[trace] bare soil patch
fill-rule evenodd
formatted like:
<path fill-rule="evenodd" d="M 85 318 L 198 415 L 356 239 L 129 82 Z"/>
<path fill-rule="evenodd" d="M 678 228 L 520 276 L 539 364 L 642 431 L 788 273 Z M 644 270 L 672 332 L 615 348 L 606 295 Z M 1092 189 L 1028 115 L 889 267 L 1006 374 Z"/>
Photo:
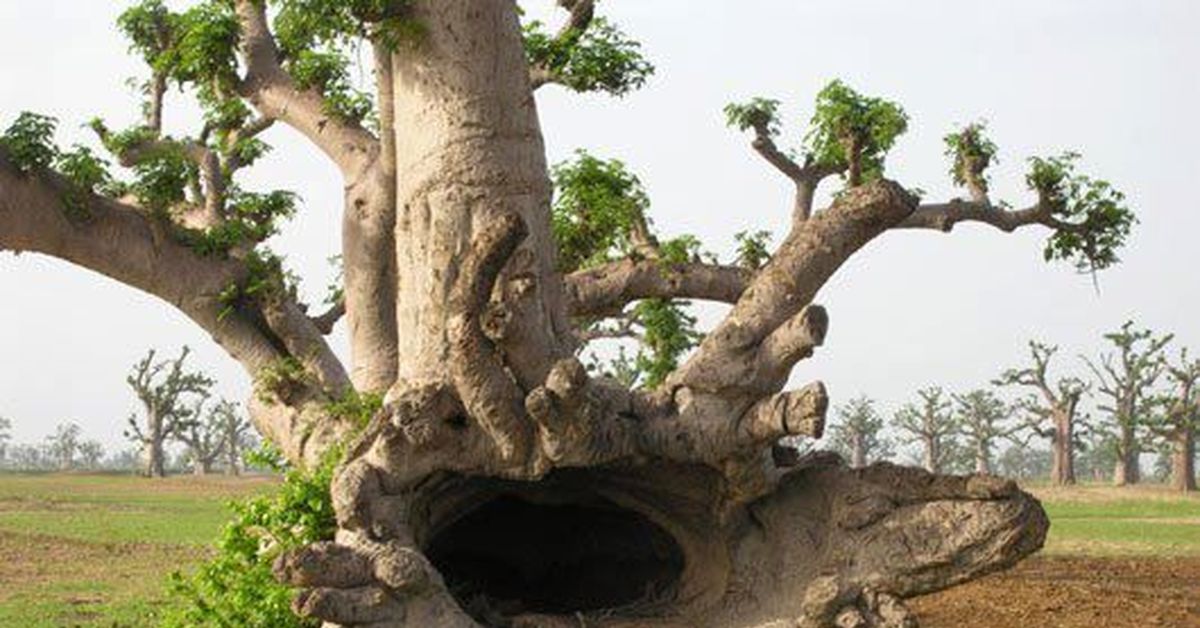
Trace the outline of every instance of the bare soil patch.
<path fill-rule="evenodd" d="M 912 605 L 919 615 L 925 628 L 1017 628 L 1040 627 L 1071 628 L 1141 628 L 1145 627 L 1200 628 L 1200 558 L 1118 558 L 1036 557 L 1012 570 L 943 592 L 913 600 Z"/>

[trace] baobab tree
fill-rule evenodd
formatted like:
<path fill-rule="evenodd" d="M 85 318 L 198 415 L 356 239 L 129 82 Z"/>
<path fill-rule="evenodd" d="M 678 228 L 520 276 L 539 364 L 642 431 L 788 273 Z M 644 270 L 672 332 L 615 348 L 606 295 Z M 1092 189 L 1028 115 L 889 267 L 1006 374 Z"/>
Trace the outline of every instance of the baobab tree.
<path fill-rule="evenodd" d="M 58 424 L 54 433 L 46 437 L 45 445 L 47 453 L 59 470 L 68 470 L 74 468 L 76 456 L 79 450 L 82 430 L 78 424 L 71 422 Z"/>
<path fill-rule="evenodd" d="M 892 454 L 892 443 L 881 434 L 884 426 L 883 420 L 875 408 L 874 401 L 864 395 L 852 399 L 836 409 L 838 421 L 831 425 L 831 448 L 847 457 L 852 468 L 861 468 L 872 462 L 885 459 Z"/>
<path fill-rule="evenodd" d="M 1077 444 L 1076 419 L 1080 400 L 1087 390 L 1086 384 L 1076 377 L 1068 377 L 1052 382 L 1048 374 L 1049 364 L 1058 348 L 1031 340 L 1029 344 L 1032 364 L 1024 368 L 1006 370 L 993 384 L 1000 386 L 1020 386 L 1034 389 L 1033 396 L 1018 400 L 1018 408 L 1028 415 L 1027 427 L 1035 434 L 1048 439 L 1051 445 L 1051 482 L 1056 486 L 1072 485 L 1076 483 L 1074 457 Z"/>
<path fill-rule="evenodd" d="M 1108 400 L 1098 408 L 1106 414 L 1107 422 L 1115 433 L 1111 443 L 1116 448 L 1117 458 L 1113 481 L 1116 486 L 1139 483 L 1141 477 L 1140 458 L 1144 436 L 1145 415 L 1151 402 L 1150 392 L 1166 368 L 1163 349 L 1173 339 L 1172 335 L 1155 336 L 1150 329 L 1135 329 L 1133 321 L 1126 321 L 1118 331 L 1105 334 L 1104 338 L 1115 347 L 1117 353 L 1103 353 L 1098 363 L 1083 357 L 1096 380 L 1096 390 Z"/>
<path fill-rule="evenodd" d="M 954 394 L 956 421 L 958 429 L 973 457 L 975 472 L 981 474 L 992 474 L 992 455 L 998 441 L 1013 434 L 1023 426 L 1014 426 L 1007 422 L 1010 416 L 1010 409 L 1006 403 L 989 390 L 976 389 L 963 394 Z"/>
<path fill-rule="evenodd" d="M 136 363 L 126 381 L 134 392 L 142 406 L 142 416 L 140 421 L 136 413 L 130 415 L 125 436 L 141 448 L 145 464 L 145 474 L 150 477 L 165 477 L 165 444 L 183 434 L 195 422 L 193 402 L 195 398 L 207 396 L 214 381 L 201 373 L 188 371 L 184 363 L 191 350 L 184 346 L 178 358 L 156 361 L 156 351 L 152 348 L 143 359 Z"/>
<path fill-rule="evenodd" d="M 204 405 L 208 398 L 207 393 L 196 401 L 188 419 L 177 431 L 174 438 L 187 446 L 186 454 L 193 467 L 193 473 L 200 476 L 209 475 L 213 466 L 224 454 L 224 415 L 218 411 L 217 406 L 209 407 L 206 412 Z"/>
<path fill-rule="evenodd" d="M 224 471 L 226 475 L 239 475 L 242 463 L 242 457 L 245 450 L 253 445 L 254 439 L 251 424 L 245 419 L 240 411 L 237 403 L 222 398 L 210 411 L 210 415 L 216 420 L 219 427 L 219 434 L 222 456 L 224 460 Z"/>
<path fill-rule="evenodd" d="M 8 458 L 8 448 L 11 441 L 11 431 L 12 425 L 11 420 L 3 416 L 0 416 L 0 467 L 4 466 Z"/>
<path fill-rule="evenodd" d="M 952 457 L 957 444 L 953 441 L 958 431 L 950 400 L 941 387 L 931 386 L 918 391 L 919 403 L 915 404 L 911 403 L 905 404 L 893 417 L 893 426 L 907 435 L 905 443 L 919 443 L 922 448 L 923 467 L 932 473 L 940 473 Z"/>
<path fill-rule="evenodd" d="M 1160 411 L 1148 417 L 1147 426 L 1150 432 L 1162 441 L 1170 450 L 1170 475 L 1173 488 L 1182 492 L 1196 491 L 1195 462 L 1196 452 L 1195 435 L 1200 422 L 1200 392 L 1197 385 L 1200 380 L 1200 360 L 1188 358 L 1187 349 L 1181 349 L 1177 362 L 1167 364 L 1166 369 L 1167 378 L 1174 389 L 1171 393 L 1162 396 L 1159 405 Z"/>
<path fill-rule="evenodd" d="M 0 155 L 0 247 L 61 257 L 162 298 L 208 332 L 257 382 L 249 410 L 258 429 L 295 463 L 313 463 L 335 444 L 352 439 L 331 488 L 338 511 L 338 539 L 284 555 L 277 564 L 279 577 L 304 589 L 296 610 L 338 625 L 475 626 L 499 613 L 504 623 L 556 625 L 604 608 L 596 625 L 756 626 L 773 622 L 899 626 L 913 621 L 898 599 L 942 588 L 1012 564 L 1041 545 L 1047 521 L 1036 501 L 1001 480 L 952 478 L 881 464 L 854 471 L 820 456 L 793 470 L 774 466 L 767 453 L 782 436 L 821 436 L 829 397 L 821 383 L 786 390 L 789 373 L 824 341 L 829 317 L 813 298 L 849 257 L 870 242 L 897 230 L 951 231 L 958 223 L 1049 230 L 1045 256 L 1090 270 L 1110 267 L 1134 219 L 1109 183 L 1082 175 L 1076 154 L 1031 159 L 1027 180 L 1033 199 L 1020 210 L 990 197 L 987 173 L 998 151 L 978 123 L 947 136 L 951 175 L 966 197 L 931 203 L 886 176 L 886 157 L 909 120 L 900 106 L 835 82 L 819 94 L 808 134 L 794 159 L 786 148 L 776 100 L 758 99 L 728 107 L 729 123 L 753 135 L 752 148 L 794 188 L 790 229 L 766 259 L 725 265 L 700 256 L 690 240 L 661 241 L 637 202 L 591 204 L 627 187 L 619 167 L 596 168 L 597 177 L 568 177 L 554 202 L 534 90 L 550 86 L 621 94 L 641 86 L 652 70 L 637 46 L 597 14 L 592 0 L 560 0 L 568 15 L 561 30 L 521 22 L 511 0 L 210 0 L 179 11 L 145 0 L 123 15 L 120 26 L 149 67 L 143 121 L 124 131 L 98 120 L 92 127 L 125 174 L 114 178 L 91 150 L 54 148 L 51 119 L 25 114 L 4 133 Z M 267 152 L 260 134 L 273 125 L 289 126 L 319 149 L 343 178 L 342 296 L 324 313 L 305 306 L 279 258 L 261 244 L 299 204 L 289 192 L 251 191 L 241 175 Z M 644 305 L 680 339 L 644 336 L 647 361 L 638 389 L 587 371 L 576 357 L 584 328 Z M 196 96 L 205 113 L 198 131 L 168 134 L 163 125 L 169 85 Z M 733 306 L 695 348 L 678 309 L 682 300 L 716 300 Z M 373 68 L 373 95 L 355 89 L 348 63 L 360 49 Z M 324 334 L 344 318 L 351 350 L 348 368 L 332 352 Z M 366 426 L 343 402 L 354 394 L 383 401 Z M 537 544 L 565 531 L 592 539 L 584 556 L 578 544 Z M 839 186 L 831 205 L 817 211 L 817 191 L 826 184 Z M 463 592 L 505 604 L 464 607 Z"/>

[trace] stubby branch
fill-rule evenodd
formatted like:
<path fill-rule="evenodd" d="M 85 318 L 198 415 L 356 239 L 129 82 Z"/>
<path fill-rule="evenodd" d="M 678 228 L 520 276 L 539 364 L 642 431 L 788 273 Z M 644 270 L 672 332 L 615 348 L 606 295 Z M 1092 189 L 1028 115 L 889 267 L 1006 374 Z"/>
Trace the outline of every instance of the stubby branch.
<path fill-rule="evenodd" d="M 701 263 L 668 264 L 660 261 L 626 259 L 597 267 L 575 272 L 565 277 L 565 294 L 570 315 L 576 317 L 604 316 L 619 313 L 624 306 L 638 300 L 652 298 L 671 298 L 694 299 L 731 303 L 736 303 L 753 278 L 753 272 L 743 267 Z"/>

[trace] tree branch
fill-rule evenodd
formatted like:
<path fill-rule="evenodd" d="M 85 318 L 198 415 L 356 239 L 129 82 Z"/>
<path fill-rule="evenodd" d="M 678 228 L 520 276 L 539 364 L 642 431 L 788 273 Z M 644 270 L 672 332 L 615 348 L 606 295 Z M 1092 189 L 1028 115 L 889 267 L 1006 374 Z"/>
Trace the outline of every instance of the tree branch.
<path fill-rule="evenodd" d="M 948 203 L 922 205 L 902 222 L 895 226 L 896 229 L 930 229 L 950 232 L 959 222 L 977 222 L 990 225 L 1005 232 L 1011 232 L 1022 227 L 1032 225 L 1041 225 L 1054 229 L 1071 228 L 1071 226 L 1052 217 L 1048 207 L 1040 203 L 1031 207 L 1017 211 L 1001 209 L 986 202 L 965 201 L 956 199 Z"/>
<path fill-rule="evenodd" d="M 270 30 L 265 3 L 252 0 L 236 0 L 236 8 L 242 27 L 241 51 L 247 74 L 238 87 L 239 94 L 246 98 L 266 117 L 282 121 L 296 129 L 311 141 L 331 159 L 348 178 L 355 178 L 373 163 L 379 151 L 378 140 L 359 124 L 338 119 L 326 113 L 322 95 L 316 91 L 300 89 L 279 63 L 279 52 L 273 35 Z"/>
<path fill-rule="evenodd" d="M 750 283 L 754 273 L 742 267 L 699 263 L 667 264 L 658 261 L 625 259 L 598 267 L 573 273 L 564 278 L 568 312 L 574 317 L 593 317 L 616 315 L 630 302 L 650 298 L 673 298 L 706 300 L 730 303 L 735 303 Z"/>

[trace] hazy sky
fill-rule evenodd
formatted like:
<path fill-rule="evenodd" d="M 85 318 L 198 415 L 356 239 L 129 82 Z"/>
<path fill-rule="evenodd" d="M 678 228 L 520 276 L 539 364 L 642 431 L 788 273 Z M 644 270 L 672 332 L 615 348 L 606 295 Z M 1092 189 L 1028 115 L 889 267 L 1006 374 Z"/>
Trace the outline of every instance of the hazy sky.
<path fill-rule="evenodd" d="M 957 124 L 988 119 L 1002 159 L 993 173 L 996 196 L 1020 205 L 1030 199 L 1023 186 L 1024 158 L 1073 148 L 1085 153 L 1084 169 L 1123 188 L 1141 220 L 1120 266 L 1099 276 L 1100 290 L 1068 265 L 1041 262 L 1042 231 L 1005 235 L 985 227 L 963 226 L 950 236 L 928 232 L 887 234 L 852 259 L 817 298 L 830 310 L 831 327 L 825 348 L 795 371 L 794 382 L 823 379 L 837 402 L 863 392 L 877 398 L 889 413 L 919 387 L 938 382 L 957 390 L 985 384 L 1003 368 L 1024 361 L 1031 336 L 1062 345 L 1057 371 L 1083 373 L 1076 355 L 1101 350 L 1100 334 L 1131 318 L 1156 329 L 1177 332 L 1180 343 L 1200 345 L 1197 322 L 1200 215 L 1193 190 L 1200 175 L 1196 113 L 1200 104 L 1200 5 L 1192 0 L 908 0 L 799 1 L 791 0 L 607 0 L 600 6 L 629 33 L 641 39 L 659 71 L 647 88 L 622 100 L 574 95 L 549 87 L 538 95 L 551 161 L 564 159 L 577 147 L 625 160 L 643 179 L 653 199 L 653 219 L 667 233 L 693 233 L 727 258 L 736 231 L 786 228 L 790 186 L 750 150 L 746 136 L 724 128 L 721 110 L 728 101 L 762 94 L 785 102 L 787 143 L 799 143 L 814 95 L 830 78 L 841 77 L 863 92 L 898 100 L 912 117 L 911 127 L 889 159 L 889 175 L 940 200 L 952 196 L 941 138 Z M 16 441 L 38 441 L 60 421 L 78 421 L 87 435 L 115 446 L 135 401 L 123 380 L 130 367 L 150 346 L 176 352 L 182 343 L 195 348 L 194 364 L 219 376 L 221 394 L 241 400 L 249 393 L 249 377 L 195 326 L 157 299 L 60 261 L 33 255 L 0 254 L 0 414 L 14 419 Z M 133 121 L 137 104 L 124 80 L 143 72 L 111 25 L 125 1 L 7 0 L 0 2 L 0 126 L 24 109 L 53 114 L 61 119 L 60 143 L 94 142 L 78 125 L 99 114 L 118 127 Z M 260 185 L 298 190 L 307 203 L 301 214 L 273 244 L 305 279 L 306 294 L 321 295 L 331 276 L 325 259 L 339 251 L 340 182 L 333 168 L 286 129 L 268 135 L 277 151 L 252 173 Z M 178 129 L 188 121 L 191 110 L 176 108 L 168 119 Z M 552 0 L 528 1 L 533 15 L 548 15 Z"/>

